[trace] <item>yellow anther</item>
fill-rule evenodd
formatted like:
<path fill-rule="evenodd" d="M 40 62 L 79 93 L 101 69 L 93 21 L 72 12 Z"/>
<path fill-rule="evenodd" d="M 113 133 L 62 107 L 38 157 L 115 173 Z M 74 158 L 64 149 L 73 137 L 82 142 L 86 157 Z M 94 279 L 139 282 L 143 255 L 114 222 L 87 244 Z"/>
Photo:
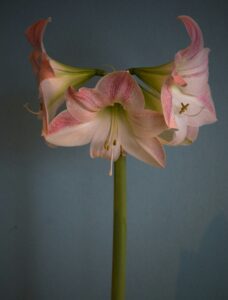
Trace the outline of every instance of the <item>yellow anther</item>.
<path fill-rule="evenodd" d="M 190 103 L 185 104 L 181 102 L 181 108 L 179 112 L 181 114 L 187 111 L 189 104 Z"/>
<path fill-rule="evenodd" d="M 113 146 L 116 146 L 117 142 L 115 138 L 113 141 Z"/>
<path fill-rule="evenodd" d="M 104 149 L 107 151 L 109 151 L 110 147 L 107 141 L 104 143 Z"/>

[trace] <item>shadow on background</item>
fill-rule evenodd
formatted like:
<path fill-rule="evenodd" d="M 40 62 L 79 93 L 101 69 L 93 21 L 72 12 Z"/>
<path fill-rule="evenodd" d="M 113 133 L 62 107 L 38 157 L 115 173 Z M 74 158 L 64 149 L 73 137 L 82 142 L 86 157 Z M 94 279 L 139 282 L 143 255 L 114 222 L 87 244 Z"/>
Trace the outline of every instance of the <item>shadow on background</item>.
<path fill-rule="evenodd" d="M 196 253 L 185 251 L 182 252 L 180 260 L 180 268 L 177 281 L 177 291 L 176 300 L 193 300 L 224 300 L 228 299 L 228 226 L 228 222 L 226 218 L 223 214 L 220 214 L 212 221 L 204 235 L 199 249 Z"/>

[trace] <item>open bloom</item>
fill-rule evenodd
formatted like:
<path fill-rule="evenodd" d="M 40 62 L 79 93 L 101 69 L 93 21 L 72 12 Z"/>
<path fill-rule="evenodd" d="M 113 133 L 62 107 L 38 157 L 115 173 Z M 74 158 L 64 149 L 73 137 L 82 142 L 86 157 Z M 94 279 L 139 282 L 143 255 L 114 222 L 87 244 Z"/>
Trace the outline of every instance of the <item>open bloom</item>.
<path fill-rule="evenodd" d="M 173 134 L 168 136 L 172 139 L 162 141 L 171 145 L 184 144 L 191 143 L 197 138 L 199 127 L 205 124 L 216 122 L 216 115 L 208 81 L 208 59 L 209 49 L 204 47 L 203 36 L 198 24 L 191 18 L 187 16 L 180 16 L 179 18 L 184 24 L 191 40 L 191 44 L 186 48 L 177 52 L 175 56 L 174 62 L 157 67 L 145 68 L 136 68 L 130 69 L 131 73 L 135 74 L 147 84 L 151 89 L 161 93 L 161 103 L 166 123 L 168 127 L 174 129 Z"/>
<path fill-rule="evenodd" d="M 202 33 L 198 25 L 192 18 L 185 16 L 178 17 L 184 24 L 191 39 L 191 45 L 185 49 L 181 50 L 176 54 L 172 74 L 166 80 L 162 88 L 161 95 L 161 99 L 165 118 L 167 125 L 171 128 L 176 128 L 175 137 L 171 144 L 177 144 L 185 142 L 186 140 L 193 141 L 196 139 L 198 132 L 198 128 L 203 125 L 212 123 L 216 121 L 216 115 L 210 90 L 208 83 L 208 59 L 209 49 L 204 47 L 203 38 Z"/>
<path fill-rule="evenodd" d="M 70 87 L 66 95 L 67 101 L 67 109 L 56 116 L 49 125 L 48 131 L 44 136 L 47 141 L 52 144 L 62 146 L 77 146 L 91 143 L 90 150 L 91 157 L 103 157 L 111 160 L 111 162 L 117 160 L 120 154 L 124 152 L 128 153 L 145 162 L 157 166 L 164 166 L 165 161 L 165 157 L 162 145 L 156 137 L 167 128 L 162 114 L 144 108 L 145 104 L 143 94 L 137 83 L 127 71 L 111 72 L 102 78 L 97 84 L 95 88 L 80 88 L 78 92 Z"/>
<path fill-rule="evenodd" d="M 68 87 L 71 86 L 77 87 L 94 76 L 99 74 L 102 70 L 92 69 L 78 68 L 65 65 L 58 62 L 49 57 L 43 45 L 43 38 L 45 29 L 51 18 L 40 20 L 29 27 L 26 31 L 26 36 L 28 40 L 34 48 L 30 56 L 31 64 L 32 62 L 33 69 L 37 76 L 39 86 L 41 102 L 41 109 L 40 114 L 43 119 L 43 133 L 47 132 L 48 123 L 53 119 L 57 110 L 65 100 L 64 95 Z"/>

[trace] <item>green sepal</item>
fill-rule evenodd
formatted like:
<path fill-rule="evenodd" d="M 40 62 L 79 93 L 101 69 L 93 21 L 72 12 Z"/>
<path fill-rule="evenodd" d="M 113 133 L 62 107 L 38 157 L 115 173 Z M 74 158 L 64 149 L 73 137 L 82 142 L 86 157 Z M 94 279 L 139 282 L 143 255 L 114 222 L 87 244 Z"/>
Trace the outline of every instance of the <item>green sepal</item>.
<path fill-rule="evenodd" d="M 140 85 L 140 87 L 143 93 L 145 102 L 145 109 L 149 109 L 155 111 L 163 113 L 162 112 L 162 108 L 161 104 L 160 95 L 156 90 L 149 90 L 144 88 L 144 87 Z"/>
<path fill-rule="evenodd" d="M 89 79 L 94 76 L 104 76 L 106 73 L 107 72 L 101 69 L 89 68 L 83 68 L 75 67 L 61 63 L 52 59 L 50 61 L 51 66 L 53 67 L 55 71 L 55 75 L 58 77 L 59 76 L 70 75 L 74 75 L 78 74 L 82 75 L 86 75 L 90 78 Z"/>
<path fill-rule="evenodd" d="M 146 84 L 154 89 L 159 92 L 161 91 L 162 86 L 169 75 L 171 75 L 173 67 L 173 62 L 170 62 L 165 64 L 153 67 L 135 68 L 130 68 L 129 71 L 131 74 L 135 75 Z"/>

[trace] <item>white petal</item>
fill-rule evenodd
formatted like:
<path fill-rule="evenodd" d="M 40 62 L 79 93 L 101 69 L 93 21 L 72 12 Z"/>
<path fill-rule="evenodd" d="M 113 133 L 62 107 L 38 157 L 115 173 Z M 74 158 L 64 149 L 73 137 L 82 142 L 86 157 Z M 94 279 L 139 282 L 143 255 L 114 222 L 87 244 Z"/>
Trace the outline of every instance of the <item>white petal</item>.
<path fill-rule="evenodd" d="M 174 137 L 172 141 L 171 140 L 170 145 L 178 145 L 182 143 L 185 139 L 187 135 L 187 126 L 185 120 L 186 119 L 180 118 L 176 118 L 177 128 L 178 128 L 174 133 Z"/>
<path fill-rule="evenodd" d="M 119 131 L 119 136 L 120 142 L 124 150 L 128 153 L 136 158 L 145 162 L 153 166 L 160 167 L 164 167 L 165 163 L 165 155 L 162 147 L 160 143 L 157 139 L 153 138 L 147 139 L 142 139 L 140 140 L 136 138 L 131 130 L 127 125 L 127 123 L 120 122 L 119 125 L 120 130 Z"/>
<path fill-rule="evenodd" d="M 99 157 L 107 158 L 111 158 L 111 152 L 106 150 L 105 147 L 105 143 L 106 143 L 110 128 L 111 123 L 111 119 L 108 113 L 103 113 L 98 120 L 98 124 L 95 132 L 91 141 L 90 150 L 90 155 L 92 158 Z"/>
<path fill-rule="evenodd" d="M 182 92 L 177 88 L 173 86 L 172 90 L 174 109 L 175 116 L 175 120 L 180 119 L 182 119 L 182 123 L 183 125 L 184 121 L 187 126 L 197 127 L 214 122 L 215 120 L 212 113 L 200 102 L 198 98 L 190 95 L 187 95 Z M 185 104 L 184 105 L 188 104 L 188 106 L 185 112 L 180 113 L 180 112 L 182 105 L 181 103 Z"/>
<path fill-rule="evenodd" d="M 167 129 L 167 126 L 165 122 L 163 114 L 149 110 L 144 110 L 137 113 L 128 113 L 128 119 L 132 127 L 134 134 L 138 137 L 155 137 L 162 133 L 163 131 Z"/>

